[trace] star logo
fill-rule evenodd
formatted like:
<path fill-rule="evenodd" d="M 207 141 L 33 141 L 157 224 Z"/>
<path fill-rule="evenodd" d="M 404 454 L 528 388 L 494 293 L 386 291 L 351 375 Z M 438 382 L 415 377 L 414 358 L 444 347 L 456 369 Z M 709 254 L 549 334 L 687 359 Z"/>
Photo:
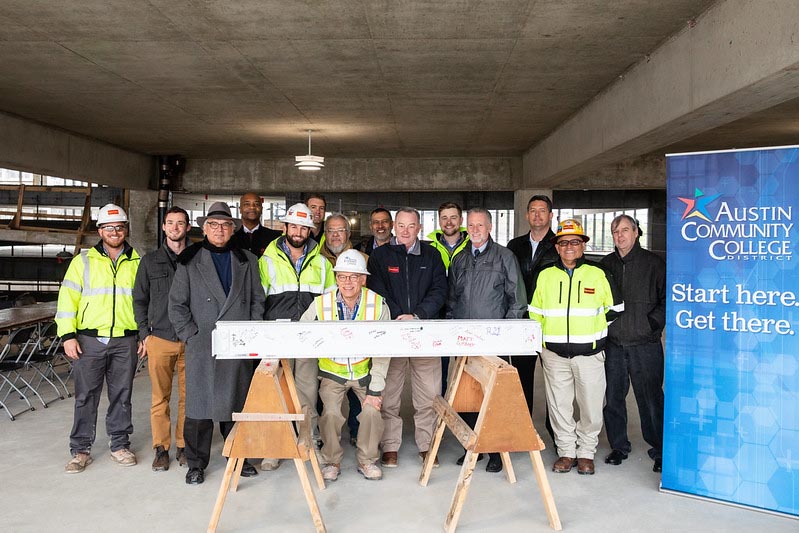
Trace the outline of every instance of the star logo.
<path fill-rule="evenodd" d="M 685 220 L 686 218 L 697 217 L 709 222 L 711 222 L 710 216 L 707 210 L 707 206 L 722 195 L 718 194 L 710 196 L 705 196 L 703 192 L 697 188 L 695 190 L 694 198 L 689 198 L 677 197 L 680 201 L 686 204 L 686 208 L 680 220 Z"/>

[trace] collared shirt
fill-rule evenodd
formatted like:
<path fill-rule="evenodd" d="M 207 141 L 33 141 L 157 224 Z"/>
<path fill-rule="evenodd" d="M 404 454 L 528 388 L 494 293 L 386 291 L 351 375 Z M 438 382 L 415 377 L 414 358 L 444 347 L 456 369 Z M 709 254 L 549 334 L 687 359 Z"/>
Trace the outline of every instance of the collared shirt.
<path fill-rule="evenodd" d="M 451 256 L 453 254 L 452 253 L 455 249 L 463 240 L 463 236 L 460 232 L 459 234 L 459 238 L 454 244 L 450 245 L 448 241 L 445 238 L 442 242 L 447 248 Z"/>
<path fill-rule="evenodd" d="M 533 239 L 532 233 L 531 232 L 528 234 L 531 246 L 531 258 L 534 258 L 538 246 L 540 242 Z"/>
<path fill-rule="evenodd" d="M 341 294 L 337 289 L 336 294 L 336 301 L 338 306 L 339 316 L 339 320 L 353 320 L 354 316 L 357 314 L 361 298 L 361 292 L 359 292 L 355 304 L 352 309 L 348 307 Z"/>
<path fill-rule="evenodd" d="M 487 247 L 489 241 L 487 239 L 483 244 L 483 245 L 477 248 L 472 245 L 471 250 L 472 256 L 474 256 L 476 251 L 480 251 L 480 254 L 484 253 Z"/>
<path fill-rule="evenodd" d="M 261 226 L 262 225 L 258 224 L 252 229 L 247 228 L 246 226 L 242 224 L 241 227 L 244 233 L 249 234 L 251 234 L 260 229 Z"/>
<path fill-rule="evenodd" d="M 294 265 L 295 270 L 298 276 L 299 276 L 304 260 L 309 250 L 308 241 L 304 246 L 302 255 L 297 260 Z M 280 242 L 280 246 L 282 250 L 291 261 L 292 256 L 290 248 L 285 239 Z"/>

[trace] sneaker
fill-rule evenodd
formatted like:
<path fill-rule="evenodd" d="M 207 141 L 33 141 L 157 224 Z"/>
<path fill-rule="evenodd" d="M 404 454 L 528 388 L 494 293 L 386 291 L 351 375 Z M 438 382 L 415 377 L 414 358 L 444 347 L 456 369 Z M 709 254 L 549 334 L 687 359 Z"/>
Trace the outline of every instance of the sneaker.
<path fill-rule="evenodd" d="M 112 451 L 110 454 L 113 461 L 114 461 L 121 466 L 133 466 L 137 464 L 136 455 L 127 448 L 123 448 L 116 451 Z"/>
<path fill-rule="evenodd" d="M 65 466 L 65 472 L 69 474 L 80 473 L 84 471 L 87 465 L 91 464 L 93 460 L 89 454 L 89 453 L 78 452 L 72 458 Z"/>
<path fill-rule="evenodd" d="M 187 465 L 187 460 L 185 452 L 185 448 L 181 447 L 177 447 L 176 450 L 176 459 L 180 467 L 186 467 Z"/>
<path fill-rule="evenodd" d="M 374 463 L 370 463 L 368 464 L 361 464 L 357 467 L 357 471 L 363 475 L 365 479 L 370 480 L 378 480 L 382 479 L 382 470 Z"/>
<path fill-rule="evenodd" d="M 273 471 L 278 469 L 280 465 L 280 459 L 266 458 L 262 460 L 261 466 L 261 470 L 268 471 Z"/>
<path fill-rule="evenodd" d="M 169 469 L 169 465 L 170 461 L 168 451 L 164 449 L 164 447 L 159 445 L 155 449 L 155 457 L 152 464 L 152 471 L 166 471 Z"/>
<path fill-rule="evenodd" d="M 336 481 L 340 473 L 340 465 L 331 463 L 326 465 L 321 469 L 322 476 L 325 481 Z"/>

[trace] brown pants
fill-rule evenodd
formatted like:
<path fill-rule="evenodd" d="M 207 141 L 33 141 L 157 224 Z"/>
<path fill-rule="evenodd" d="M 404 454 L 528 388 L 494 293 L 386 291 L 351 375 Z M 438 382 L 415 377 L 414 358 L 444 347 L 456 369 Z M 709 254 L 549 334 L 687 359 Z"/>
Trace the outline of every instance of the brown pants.
<path fill-rule="evenodd" d="M 185 345 L 181 342 L 173 342 L 151 335 L 147 339 L 146 345 L 148 357 L 148 368 L 151 381 L 152 396 L 151 403 L 151 424 L 153 448 L 163 446 L 167 451 L 170 447 L 171 439 L 170 401 L 173 385 L 173 375 L 177 371 L 179 396 L 178 403 L 178 414 L 175 426 L 175 443 L 178 448 L 185 447 L 183 432 L 185 413 Z"/>
<path fill-rule="evenodd" d="M 324 406 L 323 411 L 319 419 L 319 428 L 324 445 L 321 450 L 322 462 L 327 463 L 340 464 L 343 456 L 343 451 L 340 443 L 342 428 L 346 420 L 342 413 L 342 405 L 348 389 L 352 389 L 362 403 L 366 394 L 366 387 L 358 385 L 357 381 L 349 381 L 342 384 L 328 378 L 322 377 L 319 389 L 319 394 Z M 358 433 L 356 457 L 360 464 L 370 464 L 376 462 L 379 456 L 378 448 L 383 432 L 383 423 L 380 411 L 369 405 L 365 405 L 357 418 L 360 424 Z"/>

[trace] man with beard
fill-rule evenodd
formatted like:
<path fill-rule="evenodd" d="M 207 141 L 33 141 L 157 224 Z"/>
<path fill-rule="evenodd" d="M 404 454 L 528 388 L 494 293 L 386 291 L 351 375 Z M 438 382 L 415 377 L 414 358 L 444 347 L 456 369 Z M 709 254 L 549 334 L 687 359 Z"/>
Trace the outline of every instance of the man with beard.
<path fill-rule="evenodd" d="M 457 203 L 451 202 L 445 202 L 438 207 L 438 220 L 440 229 L 433 232 L 426 236 L 431 245 L 439 251 L 446 269 L 448 269 L 451 262 L 455 256 L 467 247 L 469 240 L 469 234 L 462 225 L 463 220 L 462 209 Z"/>
<path fill-rule="evenodd" d="M 242 225 L 234 234 L 234 238 L 239 248 L 248 250 L 259 258 L 270 243 L 282 234 L 278 231 L 261 225 L 263 208 L 261 196 L 253 192 L 246 192 L 240 199 L 239 209 L 241 217 Z"/>
<path fill-rule="evenodd" d="M 393 223 L 391 213 L 386 209 L 381 206 L 371 211 L 370 216 L 370 227 L 372 235 L 362 240 L 355 248 L 369 256 L 376 248 L 389 243 L 392 236 Z"/>
<path fill-rule="evenodd" d="M 75 387 L 74 416 L 69 445 L 72 457 L 64 469 L 69 474 L 83 472 L 92 461 L 90 453 L 96 435 L 97 413 L 104 381 L 106 385 L 109 404 L 105 420 L 112 460 L 123 467 L 136 465 L 136 457 L 130 449 L 130 435 L 133 431 L 131 403 L 132 388 L 136 365 L 137 337 L 137 325 L 134 318 L 132 292 L 140 257 L 127 241 L 128 219 L 124 210 L 117 205 L 107 204 L 100 210 L 97 225 L 100 242 L 71 260 L 59 292 L 56 317 L 58 335 L 62 338 L 65 355 L 71 361 Z"/>
<path fill-rule="evenodd" d="M 177 264 L 177 256 L 187 247 L 187 236 L 190 226 L 188 213 L 180 207 L 174 206 L 167 211 L 162 227 L 165 237 L 163 245 L 155 251 L 144 256 L 138 269 L 133 294 L 134 311 L 141 341 L 139 357 L 148 357 L 148 369 L 151 381 L 151 404 L 150 417 L 153 447 L 155 456 L 152 466 L 153 471 L 166 471 L 169 467 L 169 450 L 171 442 L 170 402 L 173 386 L 173 376 L 177 372 L 178 386 L 178 411 L 175 429 L 176 459 L 181 466 L 186 466 L 185 447 L 183 433 L 185 410 L 185 345 L 177 336 L 168 316 L 168 297 Z"/>
<path fill-rule="evenodd" d="M 313 212 L 306 204 L 298 203 L 290 207 L 282 221 L 285 225 L 285 234 L 271 243 L 266 249 L 259 262 L 261 282 L 266 299 L 265 319 L 298 321 L 315 297 L 335 289 L 335 280 L 331 264 L 320 253 L 320 248 L 310 234 L 315 225 Z M 294 363 L 294 377 L 301 406 L 310 408 L 312 415 L 312 430 L 316 428 L 317 413 L 316 409 L 318 390 L 318 365 L 316 359 L 296 359 Z M 276 470 L 279 466 L 279 460 L 265 457 L 261 466 L 263 470 Z"/>
<path fill-rule="evenodd" d="M 344 251 L 353 248 L 350 240 L 351 232 L 349 220 L 342 214 L 338 213 L 333 213 L 324 223 L 324 245 L 321 249 L 321 254 L 334 265 L 338 256 Z M 369 259 L 367 255 L 361 252 L 365 260 Z"/>
<path fill-rule="evenodd" d="M 310 210 L 313 215 L 313 222 L 314 226 L 311 230 L 310 236 L 318 243 L 323 244 L 324 239 L 323 224 L 325 218 L 326 208 L 326 200 L 324 196 L 318 193 L 312 193 L 306 196 L 305 204 Z"/>
<path fill-rule="evenodd" d="M 250 361 L 216 359 L 212 357 L 211 334 L 217 321 L 237 321 L 260 320 L 263 316 L 264 296 L 260 288 L 257 259 L 248 251 L 239 249 L 232 240 L 233 232 L 240 221 L 232 217 L 228 205 L 223 202 L 214 202 L 210 207 L 206 217 L 198 217 L 197 222 L 203 230 L 206 239 L 187 248 L 178 258 L 178 265 L 169 295 L 169 316 L 179 339 L 186 344 L 186 417 L 184 425 L 184 438 L 189 469 L 185 479 L 187 484 L 196 485 L 204 482 L 204 471 L 210 460 L 214 421 L 218 422 L 222 438 L 227 438 L 234 425 L 231 413 L 242 411 L 252 378 L 252 366 Z M 257 470 L 246 460 L 240 475 L 247 477 L 257 475 Z"/>

